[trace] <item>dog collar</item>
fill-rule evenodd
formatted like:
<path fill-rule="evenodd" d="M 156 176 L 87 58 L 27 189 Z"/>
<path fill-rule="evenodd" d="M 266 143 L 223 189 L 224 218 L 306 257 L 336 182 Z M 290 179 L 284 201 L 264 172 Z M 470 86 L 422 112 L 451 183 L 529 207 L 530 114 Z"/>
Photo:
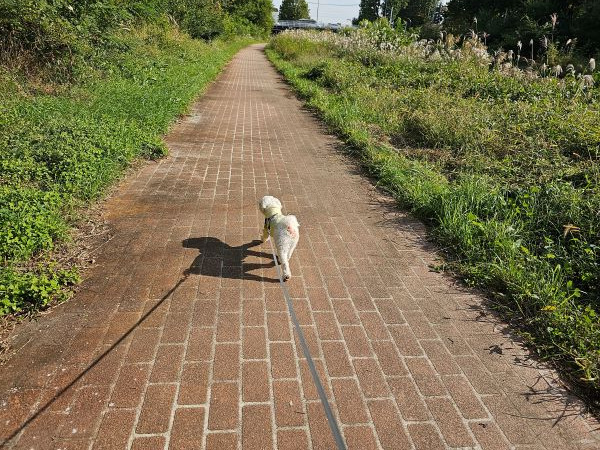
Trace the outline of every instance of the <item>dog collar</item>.
<path fill-rule="evenodd" d="M 276 216 L 281 215 L 282 215 L 281 208 L 273 207 L 268 207 L 270 208 L 266 208 L 264 212 L 265 218 L 264 226 L 270 231 L 271 229 L 271 223 Z"/>
<path fill-rule="evenodd" d="M 279 214 L 282 214 L 281 209 L 282 208 L 274 207 L 269 207 L 265 209 L 264 214 L 266 218 L 271 219 L 275 216 Z"/>

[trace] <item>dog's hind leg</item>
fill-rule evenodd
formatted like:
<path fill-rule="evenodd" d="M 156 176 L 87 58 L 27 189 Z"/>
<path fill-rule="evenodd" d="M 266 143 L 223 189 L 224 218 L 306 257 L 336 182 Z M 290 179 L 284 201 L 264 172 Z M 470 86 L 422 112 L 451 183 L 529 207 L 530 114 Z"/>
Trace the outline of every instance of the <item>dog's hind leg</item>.
<path fill-rule="evenodd" d="M 282 250 L 281 255 L 278 257 L 280 258 L 283 275 L 283 280 L 286 281 L 290 279 L 291 277 L 291 271 L 289 265 L 289 259 L 290 253 L 287 248 L 286 250 Z"/>
<path fill-rule="evenodd" d="M 288 260 L 291 259 L 293 253 L 298 243 L 298 240 L 295 240 L 292 245 L 289 251 L 288 258 Z"/>

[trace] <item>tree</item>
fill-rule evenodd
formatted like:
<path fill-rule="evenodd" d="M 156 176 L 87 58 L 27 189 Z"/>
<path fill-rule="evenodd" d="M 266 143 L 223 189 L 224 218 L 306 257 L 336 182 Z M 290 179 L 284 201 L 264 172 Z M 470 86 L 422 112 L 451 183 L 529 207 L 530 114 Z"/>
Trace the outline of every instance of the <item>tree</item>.
<path fill-rule="evenodd" d="M 291 20 L 308 19 L 310 18 L 308 5 L 306 0 L 283 0 L 279 10 L 279 20 Z"/>
<path fill-rule="evenodd" d="M 572 28 L 573 34 L 579 38 L 583 45 L 587 47 L 589 55 L 600 54 L 600 2 L 588 1 L 576 12 L 576 16 L 572 18 L 573 23 Z"/>
<path fill-rule="evenodd" d="M 229 0 L 226 4 L 227 12 L 247 22 L 255 25 L 259 28 L 265 31 L 270 31 L 273 24 L 272 9 L 273 11 L 273 4 L 271 0 Z"/>
<path fill-rule="evenodd" d="M 381 4 L 381 10 L 382 16 L 388 18 L 392 24 L 394 23 L 396 18 L 400 16 L 401 10 L 407 6 L 409 0 L 383 0 Z"/>
<path fill-rule="evenodd" d="M 408 0 L 405 5 L 400 11 L 400 17 L 403 19 L 408 21 L 410 26 L 420 26 L 425 24 L 431 22 L 435 8 L 439 5 L 439 0 Z"/>
<path fill-rule="evenodd" d="M 358 23 L 363 20 L 373 21 L 377 20 L 380 16 L 379 17 L 380 5 L 380 0 L 361 0 L 358 19 Z"/>

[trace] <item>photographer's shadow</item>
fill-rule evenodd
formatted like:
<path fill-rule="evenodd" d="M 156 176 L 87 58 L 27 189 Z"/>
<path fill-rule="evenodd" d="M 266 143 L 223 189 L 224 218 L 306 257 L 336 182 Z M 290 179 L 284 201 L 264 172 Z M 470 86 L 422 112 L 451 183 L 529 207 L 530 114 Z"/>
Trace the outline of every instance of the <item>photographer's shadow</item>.
<path fill-rule="evenodd" d="M 182 240 L 183 247 L 198 249 L 199 253 L 189 268 L 184 271 L 185 276 L 198 275 L 235 279 L 241 279 L 277 283 L 278 279 L 266 278 L 253 273 L 251 271 L 274 267 L 274 263 L 270 254 L 251 249 L 263 243 L 259 240 L 255 240 L 237 247 L 232 247 L 215 237 L 201 237 Z M 244 262 L 249 256 L 266 259 L 270 262 L 262 263 Z"/>

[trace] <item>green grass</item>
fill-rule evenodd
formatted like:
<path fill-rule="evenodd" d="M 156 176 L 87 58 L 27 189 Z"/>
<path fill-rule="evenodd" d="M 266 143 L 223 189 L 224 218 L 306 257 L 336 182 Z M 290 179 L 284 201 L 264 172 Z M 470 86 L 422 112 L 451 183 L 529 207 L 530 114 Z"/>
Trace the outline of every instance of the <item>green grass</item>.
<path fill-rule="evenodd" d="M 0 109 L 0 254 L 2 261 L 0 276 L 0 315 L 39 308 L 53 300 L 65 298 L 69 293 L 64 287 L 77 281 L 77 270 L 57 264 L 52 257 L 53 250 L 69 239 L 69 231 L 76 222 L 80 209 L 102 196 L 135 158 L 156 158 L 167 154 L 161 138 L 172 123 L 217 75 L 226 63 L 250 39 L 234 39 L 228 42 L 216 41 L 210 44 L 194 40 L 165 26 L 153 26 L 121 31 L 110 36 L 111 44 L 102 48 L 79 70 L 77 82 L 67 86 L 33 83 L 7 71 L 0 72 L 0 92 L 3 97 Z"/>
<path fill-rule="evenodd" d="M 461 58 L 433 58 L 404 40 L 395 52 L 380 52 L 355 45 L 339 44 L 345 37 L 298 33 L 277 35 L 268 46 L 268 56 L 298 93 L 349 145 L 351 151 L 380 185 L 430 226 L 431 235 L 449 251 L 449 264 L 468 282 L 485 288 L 496 305 L 544 358 L 554 361 L 564 373 L 597 402 L 600 391 L 600 324 L 597 312 L 600 307 L 600 117 L 598 88 L 583 90 L 577 79 L 541 79 L 492 71 L 463 47 Z"/>

